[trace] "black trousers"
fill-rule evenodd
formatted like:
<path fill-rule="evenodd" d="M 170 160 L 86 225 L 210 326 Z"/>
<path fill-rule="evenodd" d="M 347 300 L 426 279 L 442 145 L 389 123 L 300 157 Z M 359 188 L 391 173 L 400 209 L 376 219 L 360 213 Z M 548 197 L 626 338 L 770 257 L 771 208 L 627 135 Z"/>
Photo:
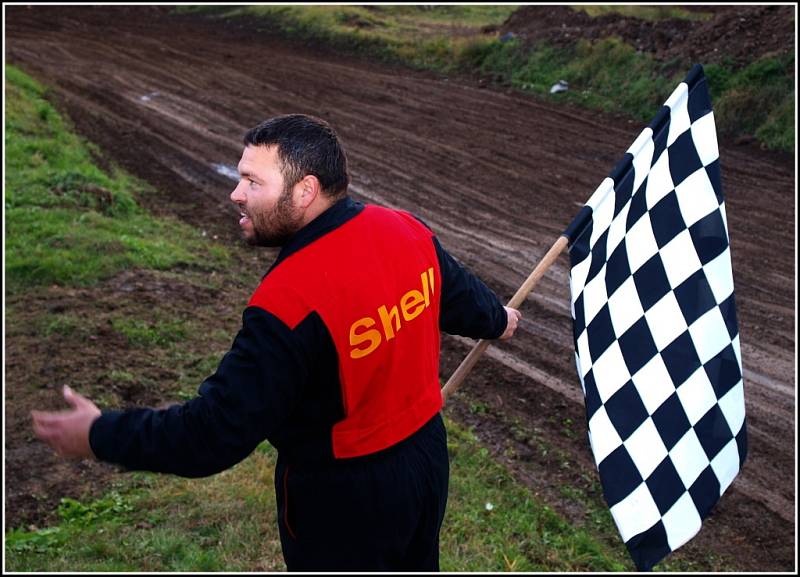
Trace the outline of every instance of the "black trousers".
<path fill-rule="evenodd" d="M 439 533 L 446 507 L 449 470 L 445 426 L 438 413 L 411 437 L 383 451 L 368 456 L 325 463 L 308 463 L 290 462 L 279 455 L 275 476 L 279 529 L 284 558 L 289 571 L 439 571 Z"/>

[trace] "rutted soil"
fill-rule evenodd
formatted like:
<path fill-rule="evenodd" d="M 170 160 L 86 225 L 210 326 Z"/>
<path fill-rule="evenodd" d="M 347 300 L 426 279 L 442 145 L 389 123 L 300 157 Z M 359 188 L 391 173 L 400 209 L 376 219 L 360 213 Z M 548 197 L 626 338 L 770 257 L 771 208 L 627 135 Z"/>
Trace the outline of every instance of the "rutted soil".
<path fill-rule="evenodd" d="M 302 112 L 324 117 L 337 128 L 349 152 L 355 198 L 414 211 L 437 232 L 444 245 L 507 301 L 641 130 L 637 123 L 569 107 L 551 105 L 512 93 L 480 89 L 474 82 L 386 67 L 264 37 L 245 24 L 212 23 L 196 17 L 167 17 L 160 7 L 6 7 L 6 59 L 48 84 L 81 133 L 100 146 L 110 159 L 156 186 L 162 197 L 144 200 L 158 212 L 174 214 L 193 225 L 232 241 L 238 236 L 236 212 L 227 199 L 233 182 L 213 165 L 236 166 L 244 130 L 275 113 Z M 795 499 L 795 339 L 794 244 L 795 176 L 791 158 L 722 142 L 720 156 L 730 233 L 744 369 L 749 445 L 748 461 L 697 537 L 675 553 L 710 571 L 722 566 L 743 571 L 788 571 L 794 569 Z M 488 351 L 446 411 L 474 427 L 477 435 L 525 482 L 569 519 L 582 523 L 586 510 L 562 494 L 562 486 L 596 490 L 596 472 L 586 439 L 584 410 L 574 362 L 568 287 L 568 258 L 563 254 L 522 307 L 525 316 L 517 337 Z M 103 484 L 102 466 L 58 465 L 31 437 L 27 410 L 56 403 L 53 388 L 80 376 L 82 364 L 65 360 L 83 352 L 39 345 L 34 338 L 8 334 L 6 370 L 6 527 L 41 522 L 46 507 L 30 495 L 64 495 Z M 222 297 L 233 301 L 217 314 L 220 326 L 234 331 L 246 290 L 227 295 L 197 295 L 197 307 L 210 306 Z M 469 349 L 466 339 L 444 337 L 441 374 L 445 380 Z M 261 265 L 244 268 L 237 285 L 255 286 L 270 260 L 261 255 Z M 123 363 L 121 349 L 101 339 L 93 344 L 106 360 Z M 87 303 L 101 292 L 110 304 L 116 296 L 101 287 L 82 296 Z M 44 388 L 30 388 L 30 373 L 35 371 Z M 183 298 L 164 289 L 160 303 Z M 24 299 L 14 304 L 19 309 L 34 306 Z M 48 299 L 67 299 L 56 290 Z M 158 394 L 141 402 L 161 402 Z"/>

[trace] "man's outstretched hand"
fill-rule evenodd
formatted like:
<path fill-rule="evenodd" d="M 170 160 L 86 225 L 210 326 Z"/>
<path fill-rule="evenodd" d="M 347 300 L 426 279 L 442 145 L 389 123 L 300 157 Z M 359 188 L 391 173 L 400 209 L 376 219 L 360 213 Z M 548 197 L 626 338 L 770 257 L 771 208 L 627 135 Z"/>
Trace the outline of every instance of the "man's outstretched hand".
<path fill-rule="evenodd" d="M 520 319 L 523 316 L 519 310 L 507 307 L 504 307 L 507 314 L 507 326 L 503 334 L 499 338 L 499 340 L 506 340 L 511 338 L 516 330 Z"/>
<path fill-rule="evenodd" d="M 61 456 L 69 458 L 95 458 L 89 443 L 89 431 L 93 421 L 100 416 L 101 412 L 95 404 L 88 399 L 76 393 L 69 387 L 65 385 L 63 391 L 64 398 L 71 408 L 70 410 L 55 412 L 31 411 L 34 433 L 49 445 Z"/>

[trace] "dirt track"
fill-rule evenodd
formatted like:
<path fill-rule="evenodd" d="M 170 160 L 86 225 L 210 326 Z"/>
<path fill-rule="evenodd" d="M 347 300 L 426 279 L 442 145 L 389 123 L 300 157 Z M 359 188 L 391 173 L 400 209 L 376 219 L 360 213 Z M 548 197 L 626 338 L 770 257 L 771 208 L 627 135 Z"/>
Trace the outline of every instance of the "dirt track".
<path fill-rule="evenodd" d="M 165 196 L 158 208 L 233 240 L 238 234 L 235 211 L 227 200 L 233 181 L 214 171 L 214 164 L 236 166 L 243 130 L 272 115 L 290 112 L 314 113 L 336 126 L 349 151 L 355 198 L 414 211 L 438 233 L 443 244 L 507 300 L 643 127 L 596 113 L 544 104 L 519 95 L 481 89 L 471 83 L 384 67 L 266 40 L 247 29 L 184 18 L 168 21 L 157 7 L 7 7 L 6 36 L 7 59 L 52 87 L 79 130 L 125 168 L 155 185 Z M 721 165 L 731 242 L 743 360 L 750 453 L 744 468 L 698 536 L 678 553 L 700 560 L 710 553 L 734 558 L 737 570 L 786 571 L 794 569 L 795 498 L 794 255 L 794 174 L 791 158 L 721 143 Z M 569 306 L 568 259 L 562 255 L 522 308 L 525 318 L 518 338 L 488 352 L 448 411 L 475 426 L 478 435 L 493 446 L 519 476 L 577 522 L 583 511 L 559 493 L 559 485 L 588 486 L 595 472 L 585 438 L 583 401 L 575 369 Z M 444 338 L 442 376 L 446 379 L 469 348 L 465 339 Z M 533 449 L 542 441 L 558 449 L 571 462 L 567 467 Z M 7 470 L 9 476 L 24 481 L 22 472 Z M 252 271 L 255 284 L 263 271 Z M 9 497 L 7 513 L 16 505 Z"/>

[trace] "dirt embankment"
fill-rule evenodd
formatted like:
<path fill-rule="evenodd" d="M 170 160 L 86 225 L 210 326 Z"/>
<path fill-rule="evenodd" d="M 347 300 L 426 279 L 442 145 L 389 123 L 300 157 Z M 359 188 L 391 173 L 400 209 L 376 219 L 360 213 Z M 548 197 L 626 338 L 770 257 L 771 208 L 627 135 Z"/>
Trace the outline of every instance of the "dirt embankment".
<path fill-rule="evenodd" d="M 529 6 L 520 8 L 501 26 L 501 32 L 517 34 L 528 46 L 544 41 L 551 45 L 562 46 L 572 45 L 580 39 L 595 40 L 611 36 L 617 36 L 640 51 L 648 53 L 663 62 L 678 60 L 683 67 L 687 62 L 704 64 L 729 62 L 738 68 L 769 54 L 775 56 L 793 52 L 795 44 L 794 8 L 790 6 L 763 6 L 696 6 L 697 11 L 710 12 L 714 15 L 708 20 L 667 19 L 652 21 L 612 14 L 593 17 L 565 6 Z"/>
<path fill-rule="evenodd" d="M 414 211 L 436 231 L 445 247 L 486 281 L 504 300 L 510 297 L 643 127 L 596 113 L 547 104 L 510 92 L 496 92 L 429 74 L 393 69 L 262 38 L 243 22 L 227 26 L 193 17 L 170 18 L 159 7 L 11 7 L 6 11 L 6 58 L 49 85 L 80 131 L 126 169 L 154 184 L 163 196 L 152 207 L 231 240 L 237 238 L 236 213 L 227 198 L 233 183 L 219 166 L 234 167 L 240 155 L 242 131 L 271 115 L 301 111 L 326 118 L 337 128 L 349 150 L 355 198 Z M 721 143 L 721 167 L 729 225 L 743 357 L 750 453 L 744 468 L 695 539 L 674 554 L 696 561 L 699 569 L 715 570 L 713 556 L 742 571 L 786 571 L 794 569 L 795 446 L 794 265 L 794 169 L 789 159 L 750 148 Z M 585 510 L 560 492 L 562 485 L 590 490 L 597 474 L 586 441 L 584 411 L 574 361 L 568 287 L 568 258 L 560 258 L 522 307 L 525 317 L 515 339 L 488 351 L 447 411 L 475 427 L 478 436 L 524 481 L 576 524 L 584 521 Z M 29 390 L 31 378 L 50 384 L 69 382 L 79 365 L 62 361 L 71 349 L 44 350 L 33 341 L 10 336 L 6 386 L 6 455 L 32 444 L 26 408 L 53 399 L 53 389 Z M 6 462 L 7 522 L 11 527 L 38 520 L 44 511 L 24 495 L 74 492 L 97 481 L 81 470 L 52 469 L 53 458 L 41 451 L 34 460 Z M 443 340 L 442 375 L 446 379 L 469 349 L 465 340 L 447 337 Z M 111 346 L 102 352 L 110 359 L 118 352 Z M 73 475 L 69 490 L 60 476 Z M 253 287 L 264 269 L 253 270 Z"/>

